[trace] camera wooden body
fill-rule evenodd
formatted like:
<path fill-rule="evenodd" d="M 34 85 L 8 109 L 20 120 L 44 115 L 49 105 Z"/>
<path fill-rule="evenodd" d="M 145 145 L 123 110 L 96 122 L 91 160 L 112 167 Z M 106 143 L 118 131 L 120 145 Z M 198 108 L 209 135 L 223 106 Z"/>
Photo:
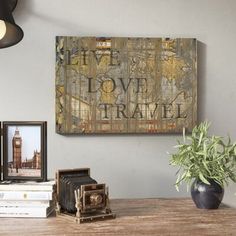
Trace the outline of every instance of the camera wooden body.
<path fill-rule="evenodd" d="M 57 209 L 56 211 L 58 216 L 68 217 L 73 217 L 77 222 L 81 223 L 86 222 L 90 222 L 96 220 L 102 220 L 111 218 L 115 218 L 115 214 L 111 212 L 109 201 L 109 197 L 108 188 L 105 184 L 97 184 L 96 180 L 92 179 L 90 176 L 90 168 L 83 168 L 81 169 L 72 169 L 58 170 L 56 174 L 56 193 Z"/>

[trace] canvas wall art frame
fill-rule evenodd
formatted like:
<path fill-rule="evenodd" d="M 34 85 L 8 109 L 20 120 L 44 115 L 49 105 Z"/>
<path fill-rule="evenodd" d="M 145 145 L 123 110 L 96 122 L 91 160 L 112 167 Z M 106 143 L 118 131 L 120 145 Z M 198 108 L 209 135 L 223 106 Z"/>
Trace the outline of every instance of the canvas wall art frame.
<path fill-rule="evenodd" d="M 12 180 L 21 181 L 19 180 L 46 181 L 47 179 L 47 123 L 43 121 L 20 121 L 14 122 L 3 122 L 3 180 Z"/>
<path fill-rule="evenodd" d="M 193 38 L 139 38 L 77 37 L 57 36 L 56 41 L 56 131 L 60 134 L 94 134 L 119 133 L 123 134 L 136 133 L 181 133 L 184 126 L 189 133 L 197 123 L 197 40 Z"/>

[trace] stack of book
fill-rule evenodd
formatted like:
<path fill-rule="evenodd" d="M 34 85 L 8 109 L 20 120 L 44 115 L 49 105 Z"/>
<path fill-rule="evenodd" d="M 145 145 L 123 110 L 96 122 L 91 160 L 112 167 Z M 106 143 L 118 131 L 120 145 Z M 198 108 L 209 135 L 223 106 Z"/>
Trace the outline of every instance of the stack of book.
<path fill-rule="evenodd" d="M 0 217 L 28 217 L 45 218 L 54 211 L 54 206 L 55 206 L 53 198 L 54 194 L 55 181 L 41 182 L 29 182 L 13 183 L 8 181 L 4 181 L 0 183 Z"/>

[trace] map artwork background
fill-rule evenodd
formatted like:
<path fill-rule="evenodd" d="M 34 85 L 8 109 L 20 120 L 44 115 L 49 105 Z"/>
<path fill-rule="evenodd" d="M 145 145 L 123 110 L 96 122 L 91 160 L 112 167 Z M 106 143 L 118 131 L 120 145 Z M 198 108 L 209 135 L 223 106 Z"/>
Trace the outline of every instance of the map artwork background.
<path fill-rule="evenodd" d="M 180 133 L 184 126 L 189 132 L 196 125 L 197 115 L 197 70 L 196 39 L 182 38 L 171 39 L 167 38 L 106 38 L 84 37 L 71 37 L 57 36 L 56 41 L 56 127 L 57 133 L 64 134 L 117 133 Z"/>

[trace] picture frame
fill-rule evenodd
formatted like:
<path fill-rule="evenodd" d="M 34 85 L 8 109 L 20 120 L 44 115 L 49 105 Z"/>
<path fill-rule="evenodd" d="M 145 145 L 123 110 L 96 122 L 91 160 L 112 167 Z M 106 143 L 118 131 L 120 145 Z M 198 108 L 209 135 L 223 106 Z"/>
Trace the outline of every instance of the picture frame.
<path fill-rule="evenodd" d="M 3 180 L 20 181 L 47 181 L 47 122 L 43 121 L 4 121 L 3 124 Z"/>
<path fill-rule="evenodd" d="M 0 182 L 2 179 L 2 171 L 3 167 L 2 158 L 2 138 L 3 132 L 2 128 L 2 124 L 0 121 Z"/>
<path fill-rule="evenodd" d="M 56 36 L 55 88 L 56 102 L 56 132 L 61 135 L 120 134 L 180 134 L 184 128 L 190 133 L 197 123 L 197 38 L 166 38 L 144 37 L 88 37 L 66 36 Z"/>

